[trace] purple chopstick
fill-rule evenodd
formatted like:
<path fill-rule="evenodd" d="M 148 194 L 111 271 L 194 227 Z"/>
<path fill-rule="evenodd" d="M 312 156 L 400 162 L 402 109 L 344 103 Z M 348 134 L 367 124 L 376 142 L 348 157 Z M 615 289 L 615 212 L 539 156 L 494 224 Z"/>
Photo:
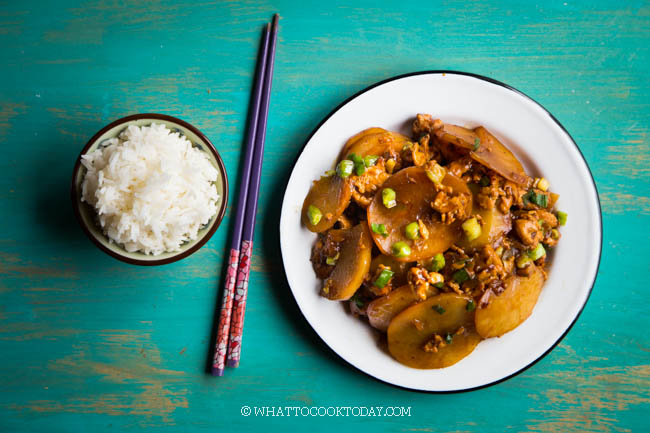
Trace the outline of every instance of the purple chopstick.
<path fill-rule="evenodd" d="M 232 367 L 237 367 L 240 361 L 242 336 L 245 311 L 255 224 L 264 149 L 266 129 L 269 109 L 278 26 L 279 17 L 276 13 L 273 18 L 271 34 L 271 39 L 260 109 L 259 124 L 257 132 L 246 211 L 241 248 L 241 256 L 239 269 L 243 277 L 241 286 L 237 285 L 233 306 L 233 315 L 231 325 L 227 356 L 227 366 Z"/>
<path fill-rule="evenodd" d="M 224 372 L 232 313 L 233 301 L 235 290 L 241 283 L 237 274 L 242 238 L 243 224 L 246 213 L 247 199 L 249 192 L 251 169 L 257 134 L 262 96 L 265 78 L 270 36 L 269 24 L 267 24 L 263 33 L 254 85 L 249 117 L 248 131 L 245 143 L 244 156 L 237 205 L 234 217 L 234 229 L 232 235 L 231 247 L 227 262 L 223 293 L 212 367 L 212 375 L 222 376 Z"/>

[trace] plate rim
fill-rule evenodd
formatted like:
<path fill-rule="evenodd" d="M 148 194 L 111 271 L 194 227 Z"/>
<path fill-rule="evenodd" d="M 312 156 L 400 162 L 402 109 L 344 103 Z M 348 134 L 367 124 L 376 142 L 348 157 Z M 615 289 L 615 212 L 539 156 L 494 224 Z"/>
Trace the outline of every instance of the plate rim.
<path fill-rule="evenodd" d="M 281 231 L 284 205 L 287 195 L 287 188 L 294 170 L 307 145 L 324 124 L 336 113 L 349 103 L 370 90 L 385 84 L 405 78 L 422 75 L 457 75 L 469 77 L 483 81 L 502 87 L 519 95 L 536 105 L 566 134 L 582 159 L 588 172 L 595 193 L 598 212 L 598 220 L 600 237 L 599 241 L 598 258 L 592 281 L 585 300 L 570 324 L 562 334 L 547 350 L 534 360 L 516 371 L 502 378 L 482 385 L 454 390 L 426 390 L 407 387 L 393 383 L 375 376 L 363 370 L 350 362 L 329 346 L 325 340 L 311 324 L 297 300 L 289 283 L 282 247 L 281 235 L 278 239 L 281 254 L 280 255 L 286 282 L 291 292 L 292 297 L 304 319 L 309 325 L 321 341 L 324 346 L 346 364 L 375 380 L 393 387 L 413 392 L 429 394 L 452 394 L 469 392 L 479 390 L 499 384 L 516 376 L 532 367 L 554 350 L 570 331 L 578 320 L 585 308 L 593 292 L 597 278 L 602 258 L 603 234 L 602 209 L 598 189 L 593 174 L 585 157 L 574 139 L 561 122 L 547 109 L 534 99 L 523 92 L 501 81 L 482 75 L 474 73 L 454 70 L 422 70 L 393 76 L 374 83 L 358 91 L 344 100 L 328 113 L 314 128 L 304 142 L 292 163 L 285 187 L 281 208 L 278 230 Z"/>

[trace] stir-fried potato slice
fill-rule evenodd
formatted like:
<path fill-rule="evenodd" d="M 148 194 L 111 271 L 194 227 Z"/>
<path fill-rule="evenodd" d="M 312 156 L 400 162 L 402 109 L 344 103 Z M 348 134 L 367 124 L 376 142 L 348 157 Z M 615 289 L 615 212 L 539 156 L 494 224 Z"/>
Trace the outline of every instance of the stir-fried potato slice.
<path fill-rule="evenodd" d="M 454 145 L 469 150 L 473 150 L 479 138 L 477 134 L 473 130 L 459 126 L 450 124 L 444 124 L 440 129 L 436 130 L 435 135 L 441 142 Z"/>
<path fill-rule="evenodd" d="M 506 178 L 521 185 L 527 185 L 530 179 L 525 172 L 522 165 L 512 152 L 487 130 L 484 127 L 480 126 L 474 129 L 480 141 L 478 149 L 470 153 L 471 157 L 475 160 L 500 174 Z"/>
<path fill-rule="evenodd" d="M 380 264 L 389 267 L 394 274 L 391 280 L 393 287 L 398 287 L 407 283 L 407 271 L 411 264 L 406 262 L 400 262 L 395 257 L 382 254 L 378 254 L 372 261 L 370 267 L 370 275 L 375 275 L 376 271 Z"/>
<path fill-rule="evenodd" d="M 376 299 L 369 303 L 366 312 L 370 325 L 379 330 L 384 332 L 387 330 L 391 320 L 398 314 L 408 307 L 421 300 L 415 292 L 409 285 L 405 285 L 391 291 L 386 295 Z"/>
<path fill-rule="evenodd" d="M 424 167 L 410 167 L 400 171 L 388 179 L 378 191 L 367 209 L 367 216 L 369 227 L 373 224 L 385 224 L 387 231 L 387 236 L 373 232 L 371 234 L 376 244 L 383 254 L 392 255 L 392 246 L 397 242 L 406 242 L 411 250 L 411 254 L 405 257 L 400 257 L 396 260 L 408 262 L 424 259 L 445 251 L 460 238 L 462 231 L 458 222 L 451 224 L 445 224 L 439 221 L 438 217 L 430 204 L 435 198 L 437 193 L 432 183 L 427 176 Z M 465 182 L 447 172 L 441 184 L 451 187 L 455 192 L 468 195 L 468 208 L 471 209 L 472 201 L 471 194 Z M 427 239 L 422 235 L 413 240 L 407 238 L 405 234 L 405 226 L 419 219 L 428 231 Z M 388 208 L 383 204 L 382 193 L 383 188 L 392 188 L 396 194 L 396 206 Z"/>
<path fill-rule="evenodd" d="M 440 368 L 451 366 L 472 352 L 481 339 L 474 329 L 474 311 L 469 311 L 467 305 L 472 300 L 468 297 L 448 293 L 438 295 L 416 304 L 399 313 L 390 323 L 387 334 L 389 351 L 394 358 L 401 363 L 411 367 L 423 369 Z M 436 336 L 442 339 L 442 343 L 436 341 Z"/>
<path fill-rule="evenodd" d="M 331 300 L 346 300 L 352 297 L 356 291 L 361 285 L 370 268 L 371 259 L 372 243 L 366 224 L 361 223 L 346 231 L 344 239 L 341 245 L 340 256 L 332 272 L 321 290 L 321 294 Z"/>
<path fill-rule="evenodd" d="M 498 337 L 514 329 L 526 320 L 531 314 L 544 284 L 544 277 L 542 271 L 533 264 L 530 264 L 533 268 L 529 276 L 511 276 L 505 282 L 505 290 L 498 296 L 494 295 L 490 297 L 487 307 L 477 309 L 475 322 L 477 331 L 483 338 Z"/>
<path fill-rule="evenodd" d="M 343 148 L 342 153 L 345 153 L 346 150 L 349 150 L 352 145 L 361 139 L 367 136 L 376 134 L 385 133 L 389 131 L 379 127 L 370 127 L 356 134 L 347 140 Z"/>
<path fill-rule="evenodd" d="M 491 209 L 485 209 L 475 205 L 473 210 L 472 215 L 479 215 L 482 221 L 481 228 L 481 235 L 470 242 L 465 235 L 459 240 L 458 245 L 467 249 L 479 248 L 487 244 L 491 244 L 500 237 L 511 230 L 512 226 L 511 214 L 504 214 L 499 211 L 496 206 Z"/>
<path fill-rule="evenodd" d="M 381 156 L 385 153 L 391 151 L 399 153 L 406 143 L 411 141 L 408 137 L 397 133 L 388 131 L 371 133 L 364 134 L 367 130 L 361 133 L 362 135 L 353 141 L 354 137 L 348 141 L 340 155 L 339 160 L 346 158 L 353 153 L 361 157 L 372 155 Z"/>
<path fill-rule="evenodd" d="M 302 222 L 310 231 L 318 233 L 322 232 L 332 227 L 341 214 L 345 211 L 350 202 L 352 191 L 352 187 L 349 179 L 343 179 L 335 175 L 327 177 L 322 177 L 317 181 L 314 182 L 303 204 L 302 213 Z M 315 207 L 321 215 L 317 224 L 313 224 L 309 217 L 309 207 L 310 205 Z"/>
<path fill-rule="evenodd" d="M 479 163 L 495 171 L 510 180 L 522 185 L 527 185 L 530 179 L 525 172 L 522 165 L 512 152 L 484 127 L 480 126 L 473 130 L 456 125 L 444 124 L 435 134 L 443 151 L 447 145 L 452 145 L 470 152 L 470 156 Z"/>

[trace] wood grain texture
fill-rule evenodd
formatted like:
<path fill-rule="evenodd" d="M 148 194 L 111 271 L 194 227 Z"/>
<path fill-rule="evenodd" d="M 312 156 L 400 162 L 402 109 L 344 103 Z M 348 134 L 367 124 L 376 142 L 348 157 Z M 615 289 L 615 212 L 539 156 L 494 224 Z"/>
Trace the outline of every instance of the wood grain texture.
<path fill-rule="evenodd" d="M 328 430 L 500 432 L 647 432 L 650 403 L 649 271 L 650 181 L 650 4 L 646 1 L 539 2 L 433 1 L 230 1 L 200 2 L 83 0 L 76 2 L 1 2 L 0 7 L 0 44 L 3 48 L 0 91 L 0 209 L 0 432 L 79 432 L 169 430 L 182 432 Z M 310 132 L 334 106 L 370 84 L 397 74 L 428 69 L 454 69 L 487 75 L 520 89 L 550 110 L 573 135 L 593 171 L 601 197 L 604 221 L 604 248 L 597 284 L 581 317 L 565 340 L 549 355 L 527 371 L 499 385 L 471 393 L 444 395 L 413 393 L 376 382 L 346 365 L 326 348 L 302 318 L 286 284 L 278 254 L 279 203 L 291 164 Z M 276 10 L 282 16 L 278 46 L 241 366 L 218 380 L 204 373 L 231 215 L 207 245 L 186 261 L 150 269 L 121 264 L 96 249 L 77 227 L 68 199 L 68 186 L 74 160 L 84 143 L 105 124 L 127 114 L 150 111 L 170 114 L 191 122 L 209 136 L 222 154 L 232 183 L 236 178 L 260 27 Z M 241 406 L 411 406 L 410 417 L 242 417 Z"/>

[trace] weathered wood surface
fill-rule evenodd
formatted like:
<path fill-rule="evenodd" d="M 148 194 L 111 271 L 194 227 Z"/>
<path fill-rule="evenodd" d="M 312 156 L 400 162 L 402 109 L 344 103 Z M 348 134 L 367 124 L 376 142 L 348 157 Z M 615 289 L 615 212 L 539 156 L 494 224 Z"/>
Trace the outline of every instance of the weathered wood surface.
<path fill-rule="evenodd" d="M 184 2 L 87 0 L 78 2 L 3 2 L 0 6 L 0 43 L 3 53 L 0 90 L 0 246 L 0 431 L 46 432 L 172 430 L 181 432 L 238 430 L 370 430 L 494 432 L 648 432 L 650 403 L 649 271 L 650 181 L 650 56 L 650 7 L 647 1 L 531 2 L 436 1 L 365 2 L 274 1 Z M 483 74 L 513 85 L 543 104 L 566 126 L 581 148 L 597 180 L 604 216 L 604 246 L 600 275 L 590 300 L 574 329 L 552 353 L 529 370 L 497 386 L 470 393 L 443 395 L 413 393 L 385 385 L 351 369 L 330 352 L 302 319 L 286 285 L 278 255 L 278 209 L 290 166 L 307 136 L 323 116 L 345 98 L 372 83 L 397 74 L 426 69 L 454 69 Z M 108 121 L 136 112 L 163 112 L 193 122 L 215 142 L 224 158 L 231 181 L 236 178 L 260 25 L 276 11 L 282 16 L 253 263 L 242 364 L 221 380 L 206 376 L 204 368 L 230 216 L 212 240 L 195 255 L 179 263 L 153 269 L 119 263 L 93 247 L 76 225 L 67 194 L 73 161 L 86 140 Z M 241 406 L 411 406 L 410 418 L 321 417 L 242 417 Z"/>

